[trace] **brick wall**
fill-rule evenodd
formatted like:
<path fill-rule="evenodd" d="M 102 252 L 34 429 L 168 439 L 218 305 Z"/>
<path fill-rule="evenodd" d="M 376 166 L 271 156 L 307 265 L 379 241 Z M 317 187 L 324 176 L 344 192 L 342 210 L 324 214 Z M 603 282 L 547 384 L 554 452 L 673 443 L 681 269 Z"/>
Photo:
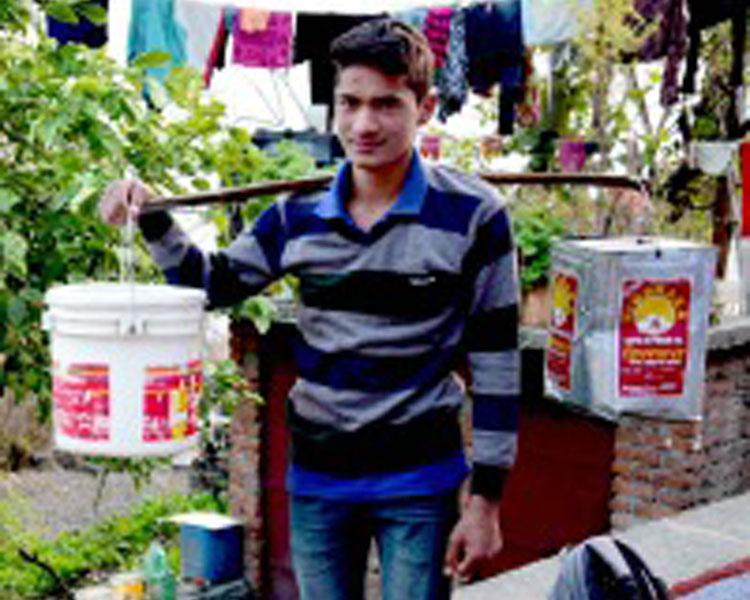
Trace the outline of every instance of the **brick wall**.
<path fill-rule="evenodd" d="M 606 456 L 606 463 L 595 474 L 605 487 L 611 482 L 611 494 L 608 500 L 604 492 L 600 501 L 606 523 L 606 515 L 614 528 L 621 528 L 647 520 L 675 514 L 676 512 L 750 489 L 750 318 L 744 326 L 710 332 L 702 422 L 667 421 L 633 415 L 622 416 L 617 423 L 607 425 L 616 428 L 606 452 L 600 447 L 596 455 Z M 233 513 L 247 519 L 246 551 L 248 574 L 257 589 L 266 586 L 261 597 L 278 598 L 288 597 L 272 589 L 274 581 L 290 577 L 268 561 L 278 524 L 271 523 L 268 498 L 273 490 L 263 489 L 261 439 L 267 454 L 271 430 L 279 425 L 267 406 L 251 404 L 238 408 L 232 425 L 232 454 L 230 459 L 230 496 Z M 521 443 L 537 453 L 541 443 L 554 434 L 559 436 L 555 447 L 572 451 L 581 446 L 581 431 L 603 426 L 601 419 L 542 398 L 542 368 L 528 369 L 528 363 L 543 363 L 541 349 L 545 347 L 544 333 L 538 331 L 525 340 L 525 397 L 529 402 Z M 250 383 L 259 384 L 259 364 L 262 365 L 261 348 L 267 362 L 280 362 L 280 347 L 269 342 L 262 345 L 260 338 L 249 323 L 234 324 L 232 330 L 232 356 L 243 368 Z M 532 459 L 519 460 L 513 476 L 523 489 L 522 500 L 532 502 L 537 513 L 541 495 L 532 500 L 523 500 L 529 494 L 541 487 L 520 482 L 522 471 L 539 472 Z M 570 488 L 570 507 L 562 518 L 570 519 L 581 514 L 585 498 L 573 498 L 579 490 Z M 596 529 L 576 531 L 574 536 L 561 537 L 558 545 L 578 541 L 587 535 L 599 533 Z M 537 431 L 541 422 L 539 415 L 552 412 L 554 428 Z M 539 459 L 548 464 L 552 456 L 560 458 L 560 452 L 547 453 Z M 578 419 L 564 430 L 560 423 Z M 557 470 L 565 470 L 572 462 L 561 463 Z M 555 525 L 544 522 L 536 526 L 543 528 Z M 273 389 L 260 390 L 271 397 Z M 545 481 L 555 476 L 555 472 L 544 476 Z M 537 515 L 536 521 L 543 521 L 544 515 Z"/>
<path fill-rule="evenodd" d="M 230 507 L 232 514 L 245 522 L 245 535 L 244 546 L 246 573 L 254 588 L 261 592 L 263 568 L 262 562 L 264 539 L 264 516 L 262 506 L 260 456 L 260 444 L 263 422 L 263 407 L 251 400 L 236 408 L 233 416 L 230 433 L 231 441 L 229 484 Z M 231 357 L 240 367 L 254 391 L 259 391 L 259 336 L 250 322 L 232 323 L 231 340 Z"/>
<path fill-rule="evenodd" d="M 668 516 L 685 509 L 739 493 L 750 489 L 750 344 L 743 343 L 736 346 L 709 349 L 703 403 L 703 418 L 701 422 L 668 421 L 628 415 L 619 420 L 615 438 L 611 511 L 611 523 L 614 528 L 622 528 L 650 519 Z"/>

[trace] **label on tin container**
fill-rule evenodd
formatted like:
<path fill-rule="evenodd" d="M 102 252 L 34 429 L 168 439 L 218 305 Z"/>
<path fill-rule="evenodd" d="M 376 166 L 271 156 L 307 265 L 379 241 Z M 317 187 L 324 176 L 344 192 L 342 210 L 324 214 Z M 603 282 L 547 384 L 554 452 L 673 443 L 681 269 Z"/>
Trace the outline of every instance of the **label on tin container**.
<path fill-rule="evenodd" d="M 618 359 L 619 373 L 618 390 L 621 397 L 667 397 L 683 395 L 689 354 L 691 280 L 687 278 L 644 279 L 625 279 L 622 283 L 620 321 L 618 331 Z"/>
<path fill-rule="evenodd" d="M 573 341 L 576 335 L 577 322 L 578 280 L 574 274 L 561 271 L 555 271 L 552 276 L 553 296 L 550 319 L 548 329 L 548 337 L 546 357 L 548 378 L 560 389 L 569 391 L 571 387 L 571 357 Z"/>

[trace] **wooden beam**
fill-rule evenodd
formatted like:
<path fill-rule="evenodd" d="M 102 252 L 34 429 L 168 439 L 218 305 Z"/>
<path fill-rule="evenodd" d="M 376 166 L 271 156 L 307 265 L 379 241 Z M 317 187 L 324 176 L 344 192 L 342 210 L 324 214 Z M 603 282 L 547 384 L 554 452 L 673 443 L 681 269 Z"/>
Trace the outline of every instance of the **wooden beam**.
<path fill-rule="evenodd" d="M 307 192 L 322 188 L 329 184 L 332 179 L 331 174 L 314 177 L 292 180 L 266 181 L 239 187 L 167 197 L 160 197 L 144 206 L 144 213 L 178 207 L 190 207 L 218 203 L 236 203 L 263 196 L 286 193 Z M 628 176 L 591 173 L 479 173 L 480 178 L 494 185 L 582 185 L 598 187 L 625 188 L 640 190 L 644 187 L 643 182 Z"/>

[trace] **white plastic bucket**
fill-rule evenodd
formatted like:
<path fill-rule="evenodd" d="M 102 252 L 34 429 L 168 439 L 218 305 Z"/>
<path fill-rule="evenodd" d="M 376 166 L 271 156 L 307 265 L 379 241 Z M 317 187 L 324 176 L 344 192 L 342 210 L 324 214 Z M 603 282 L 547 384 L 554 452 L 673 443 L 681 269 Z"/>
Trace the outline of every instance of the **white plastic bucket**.
<path fill-rule="evenodd" d="M 53 368 L 53 413 L 55 445 L 62 450 L 86 454 L 124 457 L 135 456 L 161 456 L 177 453 L 191 446 L 198 438 L 198 404 L 203 386 L 202 357 L 205 293 L 201 290 L 171 286 L 106 283 L 58 286 L 47 292 L 44 325 L 50 331 Z"/>

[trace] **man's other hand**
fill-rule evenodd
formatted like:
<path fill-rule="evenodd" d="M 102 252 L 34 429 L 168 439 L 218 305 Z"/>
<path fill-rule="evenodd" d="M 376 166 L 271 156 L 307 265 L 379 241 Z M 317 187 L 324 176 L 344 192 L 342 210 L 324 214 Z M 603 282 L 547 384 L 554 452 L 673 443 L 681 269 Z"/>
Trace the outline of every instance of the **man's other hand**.
<path fill-rule="evenodd" d="M 144 205 L 154 198 L 154 194 L 141 182 L 137 180 L 118 180 L 109 185 L 99 204 L 99 213 L 102 221 L 110 225 L 116 225 L 120 226 L 125 224 L 129 213 L 133 219 L 137 219 Z"/>
<path fill-rule="evenodd" d="M 460 519 L 454 528 L 449 539 L 445 560 L 445 575 L 458 577 L 460 581 L 465 582 L 470 581 L 476 577 L 482 568 L 499 554 L 503 545 L 499 519 L 500 515 L 500 502 L 477 495 L 469 495 L 464 504 Z"/>

